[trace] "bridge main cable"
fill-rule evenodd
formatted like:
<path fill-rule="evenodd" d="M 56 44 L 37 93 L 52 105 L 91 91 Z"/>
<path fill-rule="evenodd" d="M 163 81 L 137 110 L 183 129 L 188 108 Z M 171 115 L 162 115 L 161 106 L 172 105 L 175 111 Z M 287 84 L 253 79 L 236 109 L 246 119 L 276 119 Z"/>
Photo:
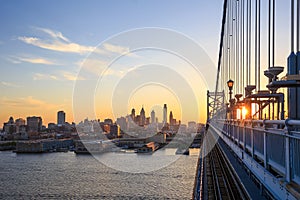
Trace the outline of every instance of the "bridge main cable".
<path fill-rule="evenodd" d="M 227 5 L 227 0 L 224 0 L 223 10 L 222 25 L 221 31 L 220 44 L 219 49 L 218 66 L 217 71 L 216 84 L 215 89 L 216 93 L 218 91 L 219 77 L 221 65 L 222 53 L 223 46 L 224 40 L 224 33 L 226 21 Z M 214 104 L 213 108 L 215 108 L 215 103 L 217 99 L 217 96 L 215 92 Z"/>

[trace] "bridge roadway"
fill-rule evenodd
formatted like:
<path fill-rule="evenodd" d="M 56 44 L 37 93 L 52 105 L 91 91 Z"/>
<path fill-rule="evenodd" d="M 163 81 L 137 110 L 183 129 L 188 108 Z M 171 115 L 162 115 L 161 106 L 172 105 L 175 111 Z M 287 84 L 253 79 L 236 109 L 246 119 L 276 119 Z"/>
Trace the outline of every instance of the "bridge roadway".
<path fill-rule="evenodd" d="M 265 197 L 268 199 L 300 199 L 299 168 L 299 161 L 300 137 L 299 133 L 300 121 L 290 120 L 274 120 L 245 120 L 241 121 L 237 120 L 223 120 L 211 123 L 203 139 L 202 148 L 200 153 L 195 182 L 193 199 L 262 199 Z M 242 194 L 241 197 L 233 196 L 235 190 Z M 219 179 L 225 183 L 220 184 Z M 215 146 L 214 141 L 218 141 Z M 216 154 L 214 149 L 218 149 Z"/>
<path fill-rule="evenodd" d="M 198 165 L 197 174 L 195 181 L 195 185 L 193 198 L 194 200 L 205 199 L 262 199 L 266 199 L 263 194 L 259 187 L 251 179 L 251 175 L 242 167 L 241 163 L 232 153 L 227 145 L 213 133 L 210 132 L 205 135 L 206 139 L 200 154 Z"/>

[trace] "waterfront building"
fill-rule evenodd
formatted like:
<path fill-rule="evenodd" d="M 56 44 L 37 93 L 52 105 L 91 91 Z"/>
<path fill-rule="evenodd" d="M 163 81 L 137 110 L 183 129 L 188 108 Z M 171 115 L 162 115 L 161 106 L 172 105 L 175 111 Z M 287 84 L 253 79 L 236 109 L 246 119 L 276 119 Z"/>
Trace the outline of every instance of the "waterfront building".
<path fill-rule="evenodd" d="M 181 124 L 180 123 L 178 132 L 181 133 L 186 133 L 187 131 L 187 126 L 185 124 Z"/>
<path fill-rule="evenodd" d="M 16 144 L 16 152 L 19 153 L 39 153 L 46 152 L 61 151 L 65 151 L 69 149 L 70 149 L 70 147 L 74 145 L 72 139 L 42 139 L 44 140 L 25 141 L 18 141 Z"/>
<path fill-rule="evenodd" d="M 27 117 L 27 131 L 30 133 L 36 133 L 36 134 L 40 132 L 42 129 L 42 118 L 40 117 L 33 116 L 31 117 Z"/>
<path fill-rule="evenodd" d="M 145 121 L 145 125 L 149 125 L 150 123 L 150 117 L 146 117 Z"/>
<path fill-rule="evenodd" d="M 108 133 L 110 133 L 110 125 L 109 124 L 101 123 L 100 122 L 100 126 L 103 132 Z"/>
<path fill-rule="evenodd" d="M 16 132 L 16 125 L 14 121 L 13 117 L 10 117 L 8 121 L 9 122 L 4 123 L 3 127 L 3 131 L 7 134 L 12 134 Z"/>
<path fill-rule="evenodd" d="M 140 125 L 140 115 L 137 115 L 135 118 L 135 123 L 136 125 Z"/>
<path fill-rule="evenodd" d="M 116 123 L 116 124 L 120 126 L 120 128 L 122 131 L 126 131 L 128 128 L 128 123 L 127 118 L 123 117 L 119 117 L 121 118 L 117 118 Z"/>
<path fill-rule="evenodd" d="M 113 123 L 112 119 L 105 119 L 104 122 L 104 124 L 110 125 L 114 124 Z"/>
<path fill-rule="evenodd" d="M 152 110 L 151 115 L 151 122 L 152 124 L 155 123 L 156 118 L 155 117 L 155 112 L 156 111 Z"/>
<path fill-rule="evenodd" d="M 16 126 L 26 125 L 25 124 L 25 119 L 21 118 L 17 118 L 19 119 L 16 119 L 15 124 L 16 122 Z"/>
<path fill-rule="evenodd" d="M 196 132 L 197 130 L 197 123 L 194 121 L 189 121 L 188 124 L 188 131 L 191 132 Z"/>
<path fill-rule="evenodd" d="M 120 133 L 120 126 L 116 124 L 112 124 L 114 125 L 110 125 L 110 135 L 114 137 L 120 137 L 121 136 Z"/>
<path fill-rule="evenodd" d="M 15 122 L 16 126 L 16 133 L 18 133 L 22 132 L 20 129 L 21 125 L 24 129 L 25 124 L 25 120 L 21 118 L 18 119 L 17 118 Z"/>
<path fill-rule="evenodd" d="M 65 121 L 66 115 L 64 111 L 59 111 L 57 114 L 57 125 L 61 125 L 65 124 Z"/>
<path fill-rule="evenodd" d="M 56 128 L 56 124 L 54 123 L 48 123 L 48 129 L 51 130 L 55 130 Z"/>

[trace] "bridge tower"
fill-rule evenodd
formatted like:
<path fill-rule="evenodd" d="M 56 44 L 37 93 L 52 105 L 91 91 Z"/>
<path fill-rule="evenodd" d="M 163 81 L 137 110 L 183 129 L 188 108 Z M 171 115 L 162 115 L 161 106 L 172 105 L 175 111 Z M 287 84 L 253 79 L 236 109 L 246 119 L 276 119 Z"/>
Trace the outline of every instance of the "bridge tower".
<path fill-rule="evenodd" d="M 214 117 L 222 115 L 220 114 L 225 114 L 226 112 L 225 103 L 224 105 L 225 99 L 225 95 L 224 90 L 221 92 L 213 92 L 207 91 L 207 120 L 208 122 Z"/>

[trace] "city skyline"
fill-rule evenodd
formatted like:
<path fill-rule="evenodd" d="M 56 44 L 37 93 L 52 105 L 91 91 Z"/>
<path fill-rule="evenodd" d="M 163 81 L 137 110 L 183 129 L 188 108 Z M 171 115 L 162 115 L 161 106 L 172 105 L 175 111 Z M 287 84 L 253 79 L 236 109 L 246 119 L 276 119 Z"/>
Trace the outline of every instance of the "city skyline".
<path fill-rule="evenodd" d="M 160 123 L 164 124 L 167 123 L 171 125 L 172 125 L 172 123 L 176 124 L 176 120 L 174 115 L 173 114 L 172 110 L 170 110 L 168 115 L 167 116 L 163 116 L 166 112 L 165 111 L 167 107 L 167 104 L 164 104 L 164 108 L 160 111 L 163 117 L 160 119 L 156 116 L 161 116 L 156 114 L 160 113 L 152 109 L 148 116 L 146 113 L 147 113 L 144 108 L 144 105 L 142 105 L 140 113 L 140 115 L 134 113 L 136 112 L 134 107 L 129 114 L 122 116 L 118 116 L 114 119 L 113 119 L 106 117 L 95 119 L 88 119 L 90 120 L 96 120 L 100 122 L 102 119 L 103 123 L 106 120 L 112 120 L 113 123 L 117 123 L 118 119 L 130 116 L 133 121 L 135 121 L 134 119 L 143 115 L 144 119 L 149 119 L 148 125 L 150 123 Z M 2 124 L 11 123 L 17 123 L 20 121 L 22 121 L 20 125 L 24 125 L 27 124 L 28 119 L 35 118 L 40 120 L 41 126 L 56 124 L 57 125 L 63 125 L 67 123 L 70 124 L 75 122 L 66 120 L 67 113 L 62 110 L 58 111 L 57 110 L 56 119 L 56 123 L 53 121 L 49 122 L 45 122 L 45 120 L 43 124 L 43 116 L 41 115 L 39 116 L 31 115 L 20 117 L 10 116 L 6 119 L 9 119 Z M 79 123 L 83 122 L 85 120 L 89 117 L 82 119 Z M 189 121 L 186 123 L 195 122 L 193 121 Z M 180 123 L 181 121 L 179 118 L 178 122 Z"/>

